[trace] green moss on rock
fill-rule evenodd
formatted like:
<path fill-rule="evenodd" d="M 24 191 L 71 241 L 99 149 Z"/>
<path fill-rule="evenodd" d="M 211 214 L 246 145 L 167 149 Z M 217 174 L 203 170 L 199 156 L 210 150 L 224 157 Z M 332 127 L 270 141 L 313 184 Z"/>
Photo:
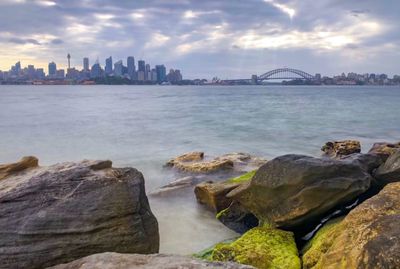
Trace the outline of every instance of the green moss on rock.
<path fill-rule="evenodd" d="M 231 261 L 254 266 L 260 269 L 301 269 L 301 264 L 293 235 L 292 233 L 272 228 L 267 226 L 252 228 L 241 237 L 232 243 L 223 243 L 217 244 L 211 254 L 211 260 L 216 261 Z"/>
<path fill-rule="evenodd" d="M 255 174 L 257 170 L 253 170 L 253 171 L 248 172 L 238 177 L 232 178 L 228 180 L 227 179 L 227 183 L 239 183 L 246 182 L 252 179 L 252 178 Z"/>
<path fill-rule="evenodd" d="M 330 221 L 325 224 L 314 236 L 304 247 L 302 251 L 303 255 L 302 259 L 303 263 L 303 269 L 311 269 L 322 268 L 319 266 L 319 262 L 322 256 L 327 252 L 333 241 L 336 237 L 337 233 L 340 229 L 340 224 L 343 219 L 343 217 L 337 218 Z"/>

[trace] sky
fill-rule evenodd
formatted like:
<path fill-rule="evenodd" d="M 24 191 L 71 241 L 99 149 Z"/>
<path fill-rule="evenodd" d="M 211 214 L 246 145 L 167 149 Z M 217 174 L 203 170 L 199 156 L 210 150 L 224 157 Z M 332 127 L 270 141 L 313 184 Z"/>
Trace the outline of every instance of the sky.
<path fill-rule="evenodd" d="M 48 62 L 55 61 L 58 68 L 65 68 L 67 63 L 66 54 L 71 53 L 71 65 L 81 69 L 83 57 L 89 57 L 91 66 L 97 59 L 103 67 L 107 56 L 112 56 L 114 61 L 122 59 L 125 65 L 127 56 L 134 56 L 136 60 L 143 59 L 151 65 L 165 64 L 167 68 L 180 69 L 185 78 L 211 78 L 216 76 L 222 79 L 250 78 L 252 74 L 260 75 L 275 68 L 286 67 L 299 69 L 311 74 L 334 75 L 344 72 L 400 74 L 400 0 L 394 0 L 216 0 L 0 0 L 0 70 L 7 70 L 19 60 L 24 67 L 30 64 L 47 69 Z"/>

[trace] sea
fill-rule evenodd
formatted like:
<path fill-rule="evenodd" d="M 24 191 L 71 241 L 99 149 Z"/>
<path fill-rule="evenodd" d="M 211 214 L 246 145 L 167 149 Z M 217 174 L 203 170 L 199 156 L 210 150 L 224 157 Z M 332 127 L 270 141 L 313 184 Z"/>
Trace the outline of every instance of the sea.
<path fill-rule="evenodd" d="M 170 158 L 192 151 L 204 151 L 209 157 L 234 152 L 244 152 L 270 159 L 280 155 L 292 153 L 321 156 L 320 148 L 327 141 L 347 139 L 355 139 L 362 142 L 362 150 L 366 153 L 374 142 L 387 141 L 391 142 L 400 141 L 400 87 L 346 86 L 99 86 L 15 86 L 1 85 L 0 90 L 0 163 L 14 162 L 23 156 L 32 155 L 39 157 L 40 165 L 49 165 L 61 162 L 88 159 L 112 159 L 114 167 L 135 167 L 143 173 L 146 181 L 146 191 L 150 193 L 173 180 L 176 175 L 162 167 Z M 165 198 L 149 196 L 150 205 L 159 222 L 161 242 L 160 253 L 190 254 L 237 235 L 217 221 L 214 214 L 197 204 L 192 188 Z"/>

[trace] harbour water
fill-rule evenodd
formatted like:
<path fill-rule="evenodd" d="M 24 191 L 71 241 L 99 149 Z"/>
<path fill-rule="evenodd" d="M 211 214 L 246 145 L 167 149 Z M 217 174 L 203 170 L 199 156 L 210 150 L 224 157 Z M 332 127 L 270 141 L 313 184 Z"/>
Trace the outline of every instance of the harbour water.
<path fill-rule="evenodd" d="M 115 167 L 132 166 L 143 172 L 148 193 L 173 180 L 173 175 L 161 167 L 170 158 L 189 151 L 203 151 L 210 155 L 219 155 L 231 152 L 245 152 L 269 158 L 288 153 L 298 153 L 319 156 L 321 145 L 330 140 L 349 139 L 361 140 L 364 152 L 376 141 L 400 141 L 400 87 L 342 87 L 298 86 L 294 87 L 266 86 L 203 87 L 189 86 L 4 86 L 0 87 L 0 163 L 15 161 L 26 155 L 38 156 L 41 166 L 66 161 L 78 161 L 84 159 L 111 159 Z M 159 221 L 161 238 L 161 252 L 187 254 L 192 253 L 235 235 L 216 220 L 213 214 L 196 204 L 193 192 L 189 191 L 167 199 L 150 198 L 151 207 Z"/>

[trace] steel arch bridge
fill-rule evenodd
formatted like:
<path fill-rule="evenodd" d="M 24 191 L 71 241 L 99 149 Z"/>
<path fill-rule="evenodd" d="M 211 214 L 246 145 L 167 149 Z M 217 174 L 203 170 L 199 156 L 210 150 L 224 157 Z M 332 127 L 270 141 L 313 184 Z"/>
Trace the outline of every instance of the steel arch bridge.
<path fill-rule="evenodd" d="M 266 80 L 280 79 L 281 80 L 290 79 L 294 80 L 295 79 L 314 80 L 314 76 L 310 74 L 300 70 L 289 68 L 281 68 L 273 70 L 272 70 L 263 74 L 259 76 L 258 76 L 257 80 L 261 81 Z"/>

